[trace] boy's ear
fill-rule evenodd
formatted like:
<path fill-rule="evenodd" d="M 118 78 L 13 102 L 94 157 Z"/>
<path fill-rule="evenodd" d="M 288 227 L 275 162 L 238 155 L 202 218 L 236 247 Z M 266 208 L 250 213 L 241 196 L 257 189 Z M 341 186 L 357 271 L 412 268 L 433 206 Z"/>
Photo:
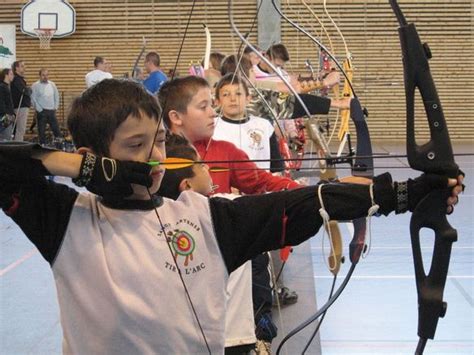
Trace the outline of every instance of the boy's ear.
<path fill-rule="evenodd" d="M 96 154 L 92 151 L 93 150 L 87 147 L 80 147 L 77 149 L 77 153 L 82 154 L 87 153 L 89 153 Z"/>
<path fill-rule="evenodd" d="M 183 121 L 178 111 L 174 110 L 170 110 L 168 114 L 168 116 L 172 124 L 173 125 L 177 126 L 181 126 L 183 125 Z"/>
<path fill-rule="evenodd" d="M 184 179 L 180 182 L 179 187 L 179 191 L 182 192 L 186 190 L 190 190 L 191 188 L 191 187 L 187 179 Z"/>

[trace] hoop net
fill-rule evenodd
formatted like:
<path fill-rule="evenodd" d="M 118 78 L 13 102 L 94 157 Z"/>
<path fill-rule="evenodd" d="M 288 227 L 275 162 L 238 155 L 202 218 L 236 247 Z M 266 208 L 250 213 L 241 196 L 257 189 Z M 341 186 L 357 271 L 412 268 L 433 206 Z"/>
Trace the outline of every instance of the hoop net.
<path fill-rule="evenodd" d="M 40 29 L 36 29 L 34 30 L 36 33 L 40 41 L 40 49 L 50 49 L 50 43 L 51 39 L 56 31 L 55 29 L 51 29 L 44 28 Z"/>

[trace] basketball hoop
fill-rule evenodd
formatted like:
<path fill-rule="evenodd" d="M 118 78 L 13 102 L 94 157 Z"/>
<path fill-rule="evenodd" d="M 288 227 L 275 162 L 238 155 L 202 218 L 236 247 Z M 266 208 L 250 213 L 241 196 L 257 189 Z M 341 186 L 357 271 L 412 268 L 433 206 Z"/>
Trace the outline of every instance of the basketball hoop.
<path fill-rule="evenodd" d="M 40 28 L 42 29 L 37 28 L 39 29 L 34 29 L 40 41 L 40 49 L 50 49 L 50 43 L 51 39 L 56 31 L 55 29 L 47 28 Z"/>

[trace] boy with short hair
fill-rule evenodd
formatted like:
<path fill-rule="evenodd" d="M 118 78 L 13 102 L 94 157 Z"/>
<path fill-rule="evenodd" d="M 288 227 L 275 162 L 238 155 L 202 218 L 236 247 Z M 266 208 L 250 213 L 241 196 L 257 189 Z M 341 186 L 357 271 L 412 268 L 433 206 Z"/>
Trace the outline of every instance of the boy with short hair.
<path fill-rule="evenodd" d="M 216 192 L 223 193 L 229 193 L 232 187 L 244 193 L 249 194 L 261 193 L 269 191 L 276 191 L 301 186 L 291 179 L 275 176 L 257 167 L 254 163 L 250 162 L 247 154 L 230 142 L 216 140 L 212 139 L 214 131 L 216 114 L 212 106 L 211 90 L 207 81 L 194 75 L 182 78 L 177 78 L 166 83 L 159 92 L 159 99 L 164 110 L 163 119 L 165 124 L 173 133 L 182 135 L 195 146 L 202 159 L 207 160 L 227 161 L 231 163 L 215 164 L 210 164 L 211 167 L 224 167 L 229 169 L 212 175 L 214 183 L 219 186 Z"/>
<path fill-rule="evenodd" d="M 0 143 L 0 206 L 21 228 L 51 265 L 57 288 L 64 339 L 63 348 L 65 353 L 92 354 L 112 353 L 121 354 L 156 353 L 223 353 L 224 344 L 225 284 L 228 274 L 256 254 L 288 244 L 297 244 L 315 234 L 323 223 L 316 213 L 320 206 L 315 196 L 317 187 L 303 188 L 295 191 L 240 198 L 234 201 L 207 198 L 192 192 L 185 192 L 177 202 L 154 195 L 160 186 L 163 170 L 160 166 L 151 168 L 147 161 L 164 161 L 164 128 L 160 124 L 160 110 L 154 99 L 135 83 L 107 78 L 86 91 L 73 104 L 69 118 L 69 126 L 75 142 L 85 155 L 45 150 L 36 145 Z M 328 184 L 324 186 L 323 195 L 328 213 L 335 219 L 361 218 L 372 204 L 368 186 Z M 385 215 L 399 207 L 396 197 L 399 185 L 392 186 L 388 175 L 377 179 L 374 185 L 375 201 Z M 425 194 L 434 188 L 425 177 L 408 182 L 407 206 L 412 209 Z M 93 193 L 80 193 L 68 187 L 45 179 L 43 175 L 69 176 Z M 447 178 L 441 177 L 435 186 L 446 185 Z M 461 188 L 457 186 L 449 203 L 453 202 Z"/>
<path fill-rule="evenodd" d="M 220 80 L 216 87 L 216 103 L 219 108 L 220 115 L 217 119 L 213 139 L 229 141 L 247 153 L 252 160 L 267 160 L 256 163 L 259 168 L 269 170 L 271 155 L 271 139 L 276 139 L 273 126 L 268 120 L 248 114 L 246 108 L 250 97 L 246 83 L 237 75 L 229 73 Z M 272 296 L 279 297 L 281 304 L 286 305 L 296 303 L 298 298 L 297 293 L 284 286 L 282 277 L 279 277 L 278 284 L 272 286 L 269 271 L 269 264 L 272 269 L 282 267 L 278 261 L 280 256 L 278 251 L 273 251 L 272 255 L 273 263 L 271 263 L 268 254 L 259 255 L 252 261 L 253 281 L 253 295 L 256 327 L 260 329 L 263 323 L 273 325 L 272 314 Z M 277 335 L 275 326 L 273 331 L 258 331 L 257 337 L 260 342 L 265 342 L 269 348 L 272 339 Z"/>
<path fill-rule="evenodd" d="M 248 354 L 251 350 L 255 349 L 256 339 L 252 298 L 252 266 L 250 260 L 230 274 L 227 285 L 227 300 L 225 336 L 225 355 L 239 355 Z M 207 164 L 199 163 L 200 158 L 197 152 L 184 137 L 171 134 L 167 136 L 166 147 L 167 157 L 188 159 L 197 163 L 193 165 L 178 169 L 167 169 L 158 194 L 162 196 L 177 199 L 183 191 L 191 190 L 207 196 L 216 188 L 212 181 Z M 233 199 L 240 196 L 235 194 L 219 194 L 214 196 Z"/>

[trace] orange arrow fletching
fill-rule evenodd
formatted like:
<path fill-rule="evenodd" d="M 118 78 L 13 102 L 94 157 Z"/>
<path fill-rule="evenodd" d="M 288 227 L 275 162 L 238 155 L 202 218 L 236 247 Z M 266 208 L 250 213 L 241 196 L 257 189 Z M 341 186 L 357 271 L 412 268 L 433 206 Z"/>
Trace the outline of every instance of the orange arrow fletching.
<path fill-rule="evenodd" d="M 217 173 L 220 172 L 226 172 L 231 170 L 229 168 L 219 167 L 210 167 L 209 170 L 209 172 Z"/>

